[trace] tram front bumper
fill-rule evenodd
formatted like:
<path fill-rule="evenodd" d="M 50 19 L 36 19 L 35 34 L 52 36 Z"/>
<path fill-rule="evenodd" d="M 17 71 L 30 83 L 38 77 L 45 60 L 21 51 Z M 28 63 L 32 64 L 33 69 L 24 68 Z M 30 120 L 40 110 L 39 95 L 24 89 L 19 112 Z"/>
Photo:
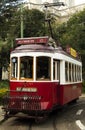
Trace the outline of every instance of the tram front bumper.
<path fill-rule="evenodd" d="M 33 112 L 38 111 L 36 112 L 46 111 L 48 107 L 49 103 L 50 102 L 43 102 L 41 101 L 41 97 L 39 96 L 33 96 L 35 97 L 31 96 L 27 96 L 29 97 L 6 97 L 4 100 L 4 109 L 7 111 L 11 111 L 22 112 L 26 112 L 27 113 L 33 111 L 31 112 L 35 111 Z"/>

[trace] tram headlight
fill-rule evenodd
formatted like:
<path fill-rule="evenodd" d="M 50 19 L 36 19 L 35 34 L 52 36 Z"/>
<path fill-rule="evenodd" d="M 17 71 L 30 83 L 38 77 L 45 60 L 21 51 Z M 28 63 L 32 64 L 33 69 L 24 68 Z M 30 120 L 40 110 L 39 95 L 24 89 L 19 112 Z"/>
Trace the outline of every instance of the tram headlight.
<path fill-rule="evenodd" d="M 29 99 L 28 98 L 28 96 L 26 95 L 22 98 L 25 100 Z"/>

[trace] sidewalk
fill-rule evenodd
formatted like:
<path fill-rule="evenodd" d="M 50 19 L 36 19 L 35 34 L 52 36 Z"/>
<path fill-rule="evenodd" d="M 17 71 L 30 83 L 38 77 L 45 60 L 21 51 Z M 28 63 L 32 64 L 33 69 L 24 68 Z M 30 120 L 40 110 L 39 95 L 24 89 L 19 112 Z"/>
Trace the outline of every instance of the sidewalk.
<path fill-rule="evenodd" d="M 4 113 L 2 109 L 2 106 L 0 106 L 0 123 L 4 118 Z"/>
<path fill-rule="evenodd" d="M 85 97 L 85 93 L 81 93 L 83 94 L 79 97 L 81 98 Z"/>

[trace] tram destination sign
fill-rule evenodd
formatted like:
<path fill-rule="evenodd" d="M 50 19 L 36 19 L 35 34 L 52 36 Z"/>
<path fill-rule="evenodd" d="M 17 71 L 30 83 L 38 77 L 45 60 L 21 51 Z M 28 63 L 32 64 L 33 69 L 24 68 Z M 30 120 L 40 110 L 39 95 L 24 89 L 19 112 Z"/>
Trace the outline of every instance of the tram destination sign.
<path fill-rule="evenodd" d="M 67 47 L 66 49 L 67 53 L 68 53 L 74 57 L 77 57 L 78 55 L 75 49 L 71 48 L 72 47 Z"/>
<path fill-rule="evenodd" d="M 49 38 L 47 37 L 49 36 L 44 36 L 46 37 L 38 37 L 24 38 L 18 38 L 16 39 L 16 43 L 19 45 L 27 44 L 31 44 L 44 43 L 48 43 Z"/>

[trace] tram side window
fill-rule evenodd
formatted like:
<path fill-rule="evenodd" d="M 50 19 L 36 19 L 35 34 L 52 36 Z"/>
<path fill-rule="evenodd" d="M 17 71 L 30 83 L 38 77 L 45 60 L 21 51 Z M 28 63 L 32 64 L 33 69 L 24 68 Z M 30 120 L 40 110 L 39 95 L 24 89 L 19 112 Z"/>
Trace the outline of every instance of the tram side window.
<path fill-rule="evenodd" d="M 80 74 L 79 72 L 80 76 L 80 82 L 82 79 L 82 67 L 80 65 Z"/>
<path fill-rule="evenodd" d="M 39 80 L 50 80 L 51 74 L 51 59 L 49 57 L 39 56 L 41 57 L 37 57 L 36 62 L 36 79 Z"/>
<path fill-rule="evenodd" d="M 75 65 L 75 81 L 77 81 L 77 65 Z"/>
<path fill-rule="evenodd" d="M 61 62 L 57 61 L 57 80 L 60 80 L 60 63 Z"/>
<path fill-rule="evenodd" d="M 79 66 L 77 66 L 77 81 L 79 81 Z"/>
<path fill-rule="evenodd" d="M 58 60 L 54 60 L 53 65 L 53 79 L 56 80 L 60 80 L 60 62 Z"/>
<path fill-rule="evenodd" d="M 65 62 L 65 81 L 68 82 L 69 81 L 70 82 L 74 82 L 81 81 L 81 76 L 82 78 L 81 74 L 82 74 L 81 68 L 82 67 L 75 64 L 72 64 L 68 62 Z"/>
<path fill-rule="evenodd" d="M 69 80 L 71 83 L 71 63 L 69 63 Z"/>
<path fill-rule="evenodd" d="M 21 57 L 20 60 L 20 77 L 21 79 L 26 78 L 33 78 L 33 58 L 32 57 L 24 56 L 26 57 Z"/>
<path fill-rule="evenodd" d="M 56 67 L 55 60 L 53 63 L 53 78 L 55 81 L 56 77 L 56 73 L 55 75 Z"/>
<path fill-rule="evenodd" d="M 74 78 L 75 73 L 74 64 L 72 64 L 72 80 L 74 83 L 75 80 L 75 76 Z"/>
<path fill-rule="evenodd" d="M 68 71 L 69 73 L 68 68 L 68 62 L 65 62 L 65 80 L 68 81 L 69 80 L 68 73 L 69 75 Z"/>
<path fill-rule="evenodd" d="M 17 74 L 18 66 L 18 62 L 17 57 L 13 57 L 11 60 L 11 78 L 15 78 L 13 79 L 17 78 Z"/>
<path fill-rule="evenodd" d="M 81 81 L 81 71 L 82 73 L 81 68 L 80 66 L 77 66 L 77 81 Z"/>
<path fill-rule="evenodd" d="M 73 82 L 74 80 L 74 74 L 73 69 L 74 71 L 74 65 L 68 62 L 65 62 L 65 81 L 68 82 Z"/>

